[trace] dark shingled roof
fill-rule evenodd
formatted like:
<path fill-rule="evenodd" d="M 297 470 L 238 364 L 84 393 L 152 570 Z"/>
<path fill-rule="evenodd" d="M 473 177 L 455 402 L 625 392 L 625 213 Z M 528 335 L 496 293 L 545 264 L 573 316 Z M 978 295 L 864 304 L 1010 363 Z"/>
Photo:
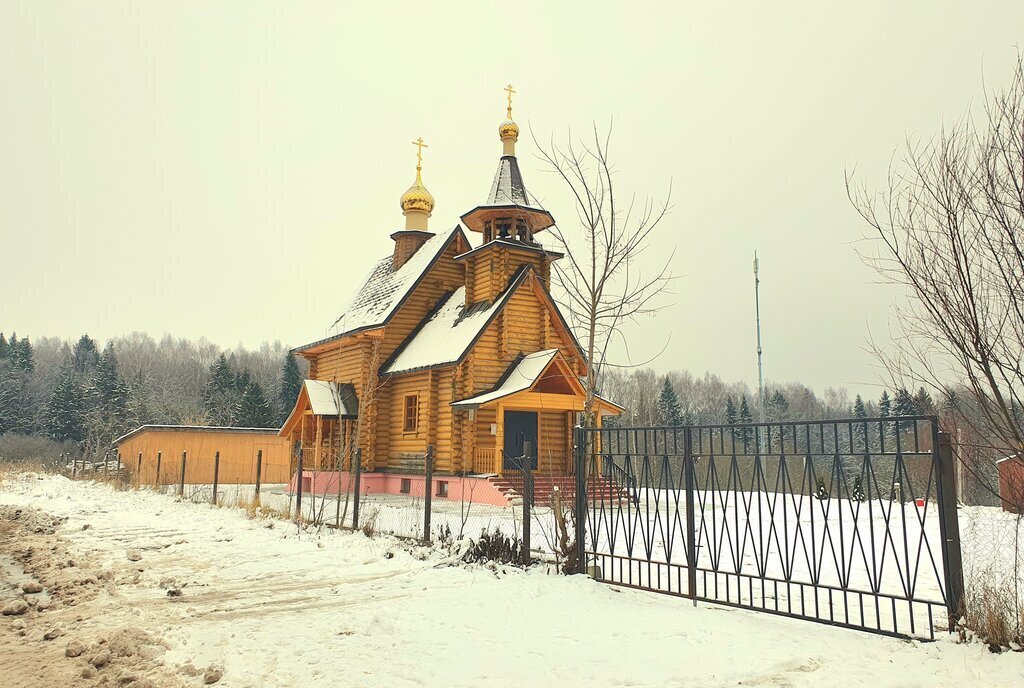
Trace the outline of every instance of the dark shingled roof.
<path fill-rule="evenodd" d="M 515 156 L 501 156 L 499 163 L 486 204 L 487 205 L 507 205 L 512 204 L 530 207 L 531 203 Z"/>

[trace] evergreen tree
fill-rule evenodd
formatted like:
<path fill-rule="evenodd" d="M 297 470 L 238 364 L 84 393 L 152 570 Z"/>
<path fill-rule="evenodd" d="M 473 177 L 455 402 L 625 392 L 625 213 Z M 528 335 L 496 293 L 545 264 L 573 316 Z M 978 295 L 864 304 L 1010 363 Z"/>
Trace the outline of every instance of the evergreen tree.
<path fill-rule="evenodd" d="M 8 347 L 8 359 L 12 369 L 28 373 L 32 372 L 35 366 L 34 357 L 34 351 L 29 339 L 26 337 L 19 340 L 12 332 L 12 337 Z"/>
<path fill-rule="evenodd" d="M 87 424 L 89 433 L 96 438 L 98 445 L 111 441 L 127 430 L 127 400 L 128 390 L 119 373 L 117 360 L 112 343 L 108 343 L 98 361 L 85 391 L 89 419 Z"/>
<path fill-rule="evenodd" d="M 62 367 L 55 387 L 48 402 L 46 415 L 49 434 L 58 441 L 69 441 L 80 442 L 85 439 L 85 432 L 83 424 L 84 406 L 83 394 L 76 374 L 72 364 L 66 362 Z"/>
<path fill-rule="evenodd" d="M 879 418 L 890 418 L 892 415 L 892 401 L 886 389 L 883 392 L 879 400 L 878 407 Z M 894 423 L 884 421 L 881 425 L 879 441 L 890 439 L 894 436 L 896 431 Z"/>
<path fill-rule="evenodd" d="M 235 423 L 240 427 L 257 427 L 261 428 L 272 427 L 275 419 L 274 413 L 266 399 L 261 386 L 255 381 L 251 381 L 241 395 L 235 408 L 234 417 Z"/>
<path fill-rule="evenodd" d="M 879 400 L 879 417 L 886 418 L 891 415 L 892 404 L 888 392 L 884 390 Z"/>
<path fill-rule="evenodd" d="M 817 486 L 814 495 L 815 498 L 822 501 L 829 499 L 830 495 L 829 491 L 826 486 L 823 479 L 819 478 L 817 481 Z"/>
<path fill-rule="evenodd" d="M 780 390 L 776 390 L 769 399 L 767 405 L 768 420 L 780 421 L 786 418 L 789 410 L 789 405 L 788 401 Z"/>
<path fill-rule="evenodd" d="M 80 376 L 79 381 L 91 375 L 96 366 L 98 365 L 100 356 L 96 342 L 84 333 L 72 348 L 73 364 L 73 369 Z"/>
<path fill-rule="evenodd" d="M 929 392 L 923 386 L 918 389 L 913 398 L 913 405 L 918 415 L 934 415 L 936 412 L 936 407 Z"/>
<path fill-rule="evenodd" d="M 867 451 L 866 443 L 867 429 L 864 424 L 854 424 L 853 430 L 855 446 L 851 448 L 851 451 Z M 867 413 L 866 407 L 861 396 L 858 394 L 855 399 L 853 410 L 853 416 L 857 419 L 867 419 Z"/>
<path fill-rule="evenodd" d="M 861 396 L 858 394 L 855 399 L 853 410 L 853 414 L 854 418 L 861 419 L 867 418 L 867 413 L 865 405 Z"/>
<path fill-rule="evenodd" d="M 665 377 L 658 404 L 658 409 L 662 424 L 673 427 L 678 427 L 684 425 L 683 416 L 677 395 L 668 377 Z"/>
<path fill-rule="evenodd" d="M 278 397 L 279 417 L 281 424 L 285 421 L 295 404 L 303 384 L 303 378 L 296 360 L 295 356 L 290 353 L 286 353 L 281 376 L 281 380 Z"/>
<path fill-rule="evenodd" d="M 3 333 L 4 332 L 0 332 L 0 363 L 8 359 L 9 351 L 9 345 L 7 340 Z"/>
<path fill-rule="evenodd" d="M 15 423 L 17 398 L 15 384 L 15 376 L 9 369 L 5 369 L 0 360 L 0 435 L 9 432 L 13 432 Z"/>
<path fill-rule="evenodd" d="M 726 403 L 726 422 L 730 425 L 735 425 L 737 421 L 737 410 L 731 396 L 728 396 Z"/>
<path fill-rule="evenodd" d="M 741 396 L 741 402 L 739 410 L 739 417 L 738 419 L 741 424 L 748 424 L 753 422 L 752 416 L 746 395 L 745 394 Z"/>
<path fill-rule="evenodd" d="M 903 387 L 898 388 L 894 397 L 891 409 L 893 416 L 912 416 L 918 414 L 912 397 L 908 390 Z"/>
<path fill-rule="evenodd" d="M 234 375 L 234 388 L 239 395 L 245 392 L 251 381 L 251 375 L 248 369 L 246 369 Z"/>
<path fill-rule="evenodd" d="M 238 392 L 236 388 L 236 379 L 225 356 L 222 353 L 210 369 L 210 377 L 207 387 L 204 402 L 205 410 L 210 422 L 219 426 L 229 426 L 233 424 L 233 418 Z"/>
<path fill-rule="evenodd" d="M 859 475 L 854 478 L 854 483 L 851 496 L 853 500 L 860 502 L 866 501 L 867 497 L 864 491 L 861 477 Z"/>
<path fill-rule="evenodd" d="M 740 424 L 749 424 L 753 422 L 752 416 L 746 394 L 742 394 L 741 399 L 738 416 L 738 420 Z M 734 432 L 734 437 L 747 443 L 753 441 L 754 433 L 752 428 L 743 428 L 738 434 Z"/>

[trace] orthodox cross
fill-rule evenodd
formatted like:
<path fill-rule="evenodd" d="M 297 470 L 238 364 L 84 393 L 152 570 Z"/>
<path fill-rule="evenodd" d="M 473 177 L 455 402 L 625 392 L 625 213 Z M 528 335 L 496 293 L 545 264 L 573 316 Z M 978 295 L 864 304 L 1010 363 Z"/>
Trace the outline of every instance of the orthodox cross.
<path fill-rule="evenodd" d="M 424 142 L 421 136 L 417 140 L 412 142 L 412 144 L 417 146 L 417 169 L 421 168 L 422 158 L 422 148 L 429 147 Z"/>
<path fill-rule="evenodd" d="M 512 106 L 512 95 L 517 92 L 513 88 L 512 84 L 508 84 L 504 89 L 507 93 L 507 111 L 509 116 L 511 116 Z"/>

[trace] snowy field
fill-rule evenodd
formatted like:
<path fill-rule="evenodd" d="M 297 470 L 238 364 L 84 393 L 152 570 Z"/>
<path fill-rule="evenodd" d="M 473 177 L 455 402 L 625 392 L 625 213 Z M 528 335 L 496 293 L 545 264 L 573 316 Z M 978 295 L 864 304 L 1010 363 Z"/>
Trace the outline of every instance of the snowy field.
<path fill-rule="evenodd" d="M 117 491 L 105 485 L 48 476 L 9 477 L 0 487 L 0 504 L 33 507 L 65 520 L 48 539 L 64 542 L 77 567 L 102 572 L 99 579 L 113 581 L 94 598 L 64 609 L 57 595 L 51 608 L 13 621 L 3 616 L 0 625 L 23 624 L 25 636 L 2 635 L 29 646 L 34 658 L 57 646 L 53 667 L 83 662 L 62 656 L 66 638 L 86 642 L 119 627 L 139 628 L 167 647 L 141 670 L 154 685 L 201 685 L 188 668 L 224 665 L 223 686 L 724 686 L 728 685 L 1017 686 L 1024 684 L 1024 654 L 991 655 L 981 644 L 959 645 L 948 639 L 924 645 L 733 609 L 691 605 L 685 600 L 602 585 L 583 577 L 560 577 L 540 567 L 529 571 L 459 565 L 446 551 L 411 548 L 406 542 L 329 530 L 301 530 L 280 521 L 248 520 L 242 511 L 186 502 L 148 491 Z M 60 627 L 64 636 L 49 643 L 41 638 L 45 628 Z M 117 670 L 117 659 L 99 673 Z M 23 679 L 9 685 L 39 685 Z"/>
<path fill-rule="evenodd" d="M 924 638 L 946 629 L 944 578 L 938 512 L 934 500 L 921 508 L 912 502 L 827 500 L 783 494 L 698 490 L 695 510 L 697 529 L 697 596 Z M 687 593 L 685 492 L 642 488 L 636 502 L 591 502 L 588 520 L 588 549 L 604 580 L 676 593 Z M 993 507 L 958 508 L 967 586 L 992 581 L 1017 581 L 1018 597 L 1024 600 L 1024 567 L 1014 560 L 1015 541 L 1024 546 L 1024 522 Z M 433 539 L 445 530 L 455 537 L 476 538 L 484 530 L 522 536 L 522 509 L 435 499 L 431 508 Z M 375 533 L 422 539 L 424 500 L 400 495 L 363 495 L 360 522 Z M 351 525 L 351 495 L 307 496 L 303 498 L 303 516 L 308 521 Z M 537 558 L 550 559 L 557 540 L 551 508 L 536 505 L 530 523 L 532 547 Z M 263 485 L 260 503 L 284 514 L 294 514 L 295 502 L 283 485 Z M 221 485 L 218 501 L 222 505 L 245 504 L 253 498 L 254 485 Z M 186 497 L 197 502 L 210 502 L 210 485 L 185 485 Z M 176 487 L 165 486 L 165 492 L 175 493 Z"/>

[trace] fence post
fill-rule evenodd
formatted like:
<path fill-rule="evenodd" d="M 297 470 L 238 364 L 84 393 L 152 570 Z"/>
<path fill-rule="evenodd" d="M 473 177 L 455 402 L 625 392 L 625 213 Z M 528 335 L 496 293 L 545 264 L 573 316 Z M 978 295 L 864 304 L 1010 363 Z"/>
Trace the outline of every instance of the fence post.
<path fill-rule="evenodd" d="M 958 522 L 956 491 L 954 476 L 954 459 L 951 435 L 947 432 L 938 432 L 937 422 L 933 421 L 933 425 L 937 449 L 936 457 L 937 461 L 936 474 L 940 531 L 947 606 L 950 632 L 954 632 L 961 614 L 964 589 L 961 546 Z"/>
<path fill-rule="evenodd" d="M 109 456 L 109 451 L 104 453 L 103 477 L 106 481 L 108 478 Z"/>
<path fill-rule="evenodd" d="M 212 504 L 217 505 L 218 482 L 219 478 L 219 468 L 220 458 L 219 451 L 215 451 L 215 455 L 213 484 L 212 493 Z"/>
<path fill-rule="evenodd" d="M 692 428 L 688 426 L 684 428 L 684 459 L 686 502 L 686 526 L 687 530 L 686 539 L 687 574 L 688 596 L 696 603 L 697 555 L 696 539 L 697 540 L 695 509 L 695 468 L 692 441 Z"/>
<path fill-rule="evenodd" d="M 179 488 L 178 491 L 179 497 L 183 497 L 184 485 L 185 480 L 186 462 L 186 456 L 187 452 L 183 450 L 182 454 L 179 484 Z"/>
<path fill-rule="evenodd" d="M 140 451 L 138 455 L 137 470 L 135 482 L 136 486 L 141 486 L 141 469 L 142 465 L 143 453 Z"/>
<path fill-rule="evenodd" d="M 303 472 L 303 455 L 304 451 L 300 447 L 298 454 L 296 477 L 296 512 L 295 523 L 301 523 L 302 519 L 301 511 Z"/>
<path fill-rule="evenodd" d="M 356 448 L 354 456 L 354 469 L 353 492 L 352 519 L 352 527 L 354 532 L 359 529 L 359 515 L 360 493 L 361 471 L 362 455 L 361 448 Z"/>
<path fill-rule="evenodd" d="M 581 426 L 577 426 L 574 431 L 575 510 L 575 521 L 574 525 L 576 539 L 577 573 L 587 573 L 586 552 L 586 512 L 587 508 L 586 481 L 586 460 L 585 431 Z"/>
<path fill-rule="evenodd" d="M 523 471 L 523 489 L 522 493 L 523 505 L 523 511 L 522 515 L 523 523 L 522 551 L 521 558 L 524 566 L 529 566 L 531 561 L 530 551 L 531 547 L 531 535 L 530 520 L 534 498 L 534 489 L 532 471 L 533 446 L 531 442 L 525 441 L 523 445 L 524 460 Z"/>
<path fill-rule="evenodd" d="M 431 518 L 433 465 L 433 445 L 428 445 L 425 457 L 425 484 L 424 507 L 424 529 L 423 540 L 424 544 L 430 544 L 431 540 Z"/>
<path fill-rule="evenodd" d="M 155 486 L 159 488 L 161 484 L 160 481 L 160 475 L 162 459 L 162 451 L 158 451 L 156 465 Z"/>
<path fill-rule="evenodd" d="M 72 464 L 71 477 L 75 479 L 78 460 L 76 458 L 72 458 Z"/>
<path fill-rule="evenodd" d="M 262 464 L 262 450 L 258 450 L 257 453 L 256 469 L 255 484 L 255 498 L 258 502 L 260 491 Z"/>

